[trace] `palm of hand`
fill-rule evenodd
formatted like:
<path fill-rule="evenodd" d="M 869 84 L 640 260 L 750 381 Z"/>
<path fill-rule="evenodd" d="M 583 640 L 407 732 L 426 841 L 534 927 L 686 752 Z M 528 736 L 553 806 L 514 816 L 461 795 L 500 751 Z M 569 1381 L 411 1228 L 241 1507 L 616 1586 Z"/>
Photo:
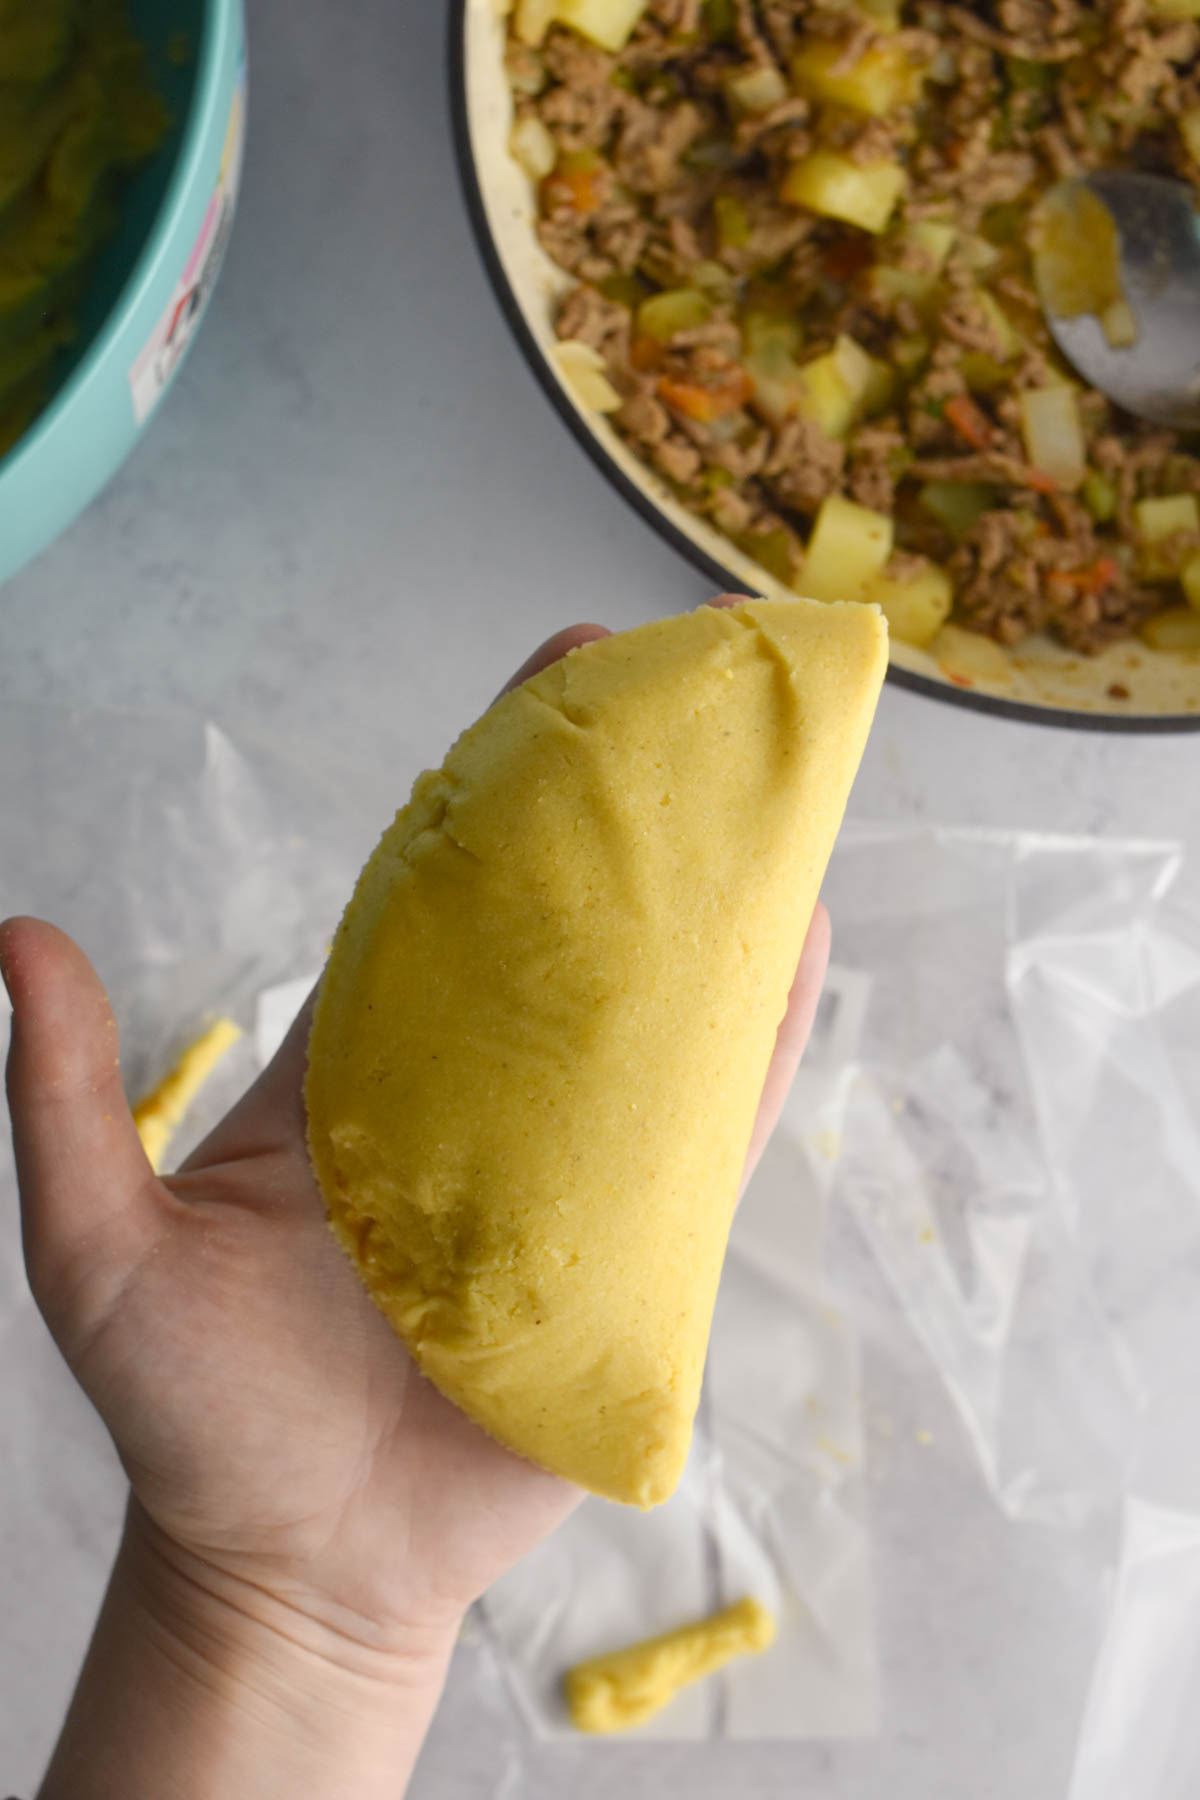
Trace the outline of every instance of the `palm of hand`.
<path fill-rule="evenodd" d="M 8 1079 L 30 1284 L 62 1351 L 111 1431 L 138 1502 L 166 1539 L 221 1577 L 250 1584 L 336 1629 L 384 1648 L 413 1621 L 448 1621 L 561 1520 L 580 1497 L 577 1490 L 501 1448 L 425 1381 L 366 1293 L 328 1228 L 306 1152 L 302 1086 L 309 1013 L 305 1008 L 271 1068 L 176 1176 L 159 1182 L 149 1169 L 122 1092 L 111 1011 L 98 978 L 81 951 L 51 925 L 15 919 L 0 932 L 0 956 L 15 1008 Z M 746 1167 L 752 1169 L 779 1113 L 814 1017 L 828 954 L 828 917 L 818 909 L 778 1038 Z M 582 626 L 549 641 L 513 679 L 523 679 L 599 629 Z"/>
<path fill-rule="evenodd" d="M 413 1618 L 452 1617 L 571 1510 L 578 1492 L 498 1446 L 428 1383 L 372 1303 L 329 1230 L 306 1152 L 300 1100 L 307 1008 L 270 1071 L 183 1168 L 148 1195 L 157 1215 L 135 1264 L 121 1275 L 118 1303 L 102 1259 L 83 1272 L 79 1261 L 48 1269 L 43 1303 L 79 1378 L 110 1426 L 136 1496 L 159 1529 L 206 1564 L 260 1582 L 298 1605 L 323 1607 L 343 1629 L 383 1639 Z"/>

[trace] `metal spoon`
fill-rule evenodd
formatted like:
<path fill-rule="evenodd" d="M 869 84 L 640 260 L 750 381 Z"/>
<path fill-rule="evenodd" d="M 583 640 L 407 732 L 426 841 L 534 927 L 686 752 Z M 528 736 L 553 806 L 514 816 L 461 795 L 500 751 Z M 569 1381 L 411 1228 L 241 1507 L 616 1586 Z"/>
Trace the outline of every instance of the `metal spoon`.
<path fill-rule="evenodd" d="M 1137 327 L 1136 340 L 1127 347 L 1113 348 L 1094 313 L 1064 318 L 1050 309 L 1052 296 L 1043 280 L 1042 253 L 1035 249 L 1034 262 L 1049 327 L 1062 352 L 1088 383 L 1132 414 L 1179 429 L 1200 429 L 1200 197 L 1188 184 L 1168 177 L 1117 171 L 1100 171 L 1061 185 L 1050 194 L 1070 201 L 1070 190 L 1084 185 L 1103 202 L 1114 222 L 1118 236 L 1120 283 Z"/>

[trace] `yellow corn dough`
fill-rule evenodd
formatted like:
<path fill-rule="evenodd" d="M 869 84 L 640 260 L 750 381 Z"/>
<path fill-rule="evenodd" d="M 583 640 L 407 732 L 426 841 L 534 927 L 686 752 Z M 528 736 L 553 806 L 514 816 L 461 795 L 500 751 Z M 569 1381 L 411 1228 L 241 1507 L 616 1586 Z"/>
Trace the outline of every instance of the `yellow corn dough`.
<path fill-rule="evenodd" d="M 185 1050 L 174 1067 L 162 1081 L 133 1108 L 134 1121 L 148 1158 L 157 1173 L 160 1169 L 171 1140 L 191 1104 L 217 1063 L 242 1036 L 241 1028 L 231 1020 L 220 1018 Z"/>
<path fill-rule="evenodd" d="M 686 1460 L 726 1240 L 760 1092 L 800 950 L 868 731 L 887 662 L 886 627 L 878 609 L 802 601 L 759 601 L 668 619 L 579 648 L 502 699 L 455 744 L 440 771 L 424 774 L 365 869 L 337 934 L 315 1014 L 306 1091 L 311 1155 L 335 1230 L 373 1296 L 434 1383 L 503 1444 L 573 1481 L 615 1500 L 651 1507 L 670 1496 Z"/>
<path fill-rule="evenodd" d="M 748 1597 L 714 1615 L 627 1648 L 591 1659 L 569 1670 L 563 1683 L 570 1718 L 578 1730 L 590 1733 L 611 1733 L 639 1726 L 663 1709 L 683 1688 L 717 1671 L 738 1656 L 765 1650 L 775 1640 L 776 1626 L 773 1616 L 756 1600 Z"/>

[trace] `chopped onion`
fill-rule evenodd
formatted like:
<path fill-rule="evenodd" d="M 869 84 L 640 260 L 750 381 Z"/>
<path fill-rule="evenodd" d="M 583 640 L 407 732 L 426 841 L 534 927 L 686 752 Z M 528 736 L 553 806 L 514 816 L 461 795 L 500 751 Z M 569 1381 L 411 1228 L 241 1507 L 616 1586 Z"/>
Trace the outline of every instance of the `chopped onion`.
<path fill-rule="evenodd" d="M 539 117 L 531 115 L 515 123 L 510 136 L 509 145 L 512 155 L 532 181 L 540 181 L 551 172 L 557 160 L 557 147 L 554 139 Z"/>
<path fill-rule="evenodd" d="M 752 425 L 752 421 L 746 411 L 740 410 L 714 420 L 708 426 L 709 434 L 714 441 L 719 443 L 730 442 L 737 438 L 746 427 Z"/>
<path fill-rule="evenodd" d="M 1086 473 L 1086 449 L 1075 389 L 1064 383 L 1048 387 L 1023 391 L 1019 396 L 1022 428 L 1027 458 L 1032 468 L 1051 478 L 1062 488 L 1072 490 L 1081 483 Z"/>
<path fill-rule="evenodd" d="M 733 76 L 726 84 L 726 90 L 731 100 L 746 113 L 761 114 L 768 112 L 788 97 L 789 89 L 784 76 L 774 65 L 764 65 Z"/>

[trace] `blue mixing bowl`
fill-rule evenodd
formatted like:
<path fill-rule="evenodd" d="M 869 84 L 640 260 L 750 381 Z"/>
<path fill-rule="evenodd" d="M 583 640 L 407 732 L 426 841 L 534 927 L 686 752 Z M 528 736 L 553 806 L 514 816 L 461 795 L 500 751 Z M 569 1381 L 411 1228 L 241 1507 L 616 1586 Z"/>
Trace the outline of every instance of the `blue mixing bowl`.
<path fill-rule="evenodd" d="M 215 283 L 232 227 L 241 167 L 247 97 L 243 0 L 132 0 L 131 15 L 138 34 L 150 49 L 154 84 L 167 102 L 174 126 L 155 157 L 140 171 L 123 196 L 120 227 L 96 264 L 74 346 L 61 365 L 53 397 L 31 427 L 0 464 L 0 582 L 6 580 L 54 539 L 90 503 L 128 455 L 187 354 Z"/>

